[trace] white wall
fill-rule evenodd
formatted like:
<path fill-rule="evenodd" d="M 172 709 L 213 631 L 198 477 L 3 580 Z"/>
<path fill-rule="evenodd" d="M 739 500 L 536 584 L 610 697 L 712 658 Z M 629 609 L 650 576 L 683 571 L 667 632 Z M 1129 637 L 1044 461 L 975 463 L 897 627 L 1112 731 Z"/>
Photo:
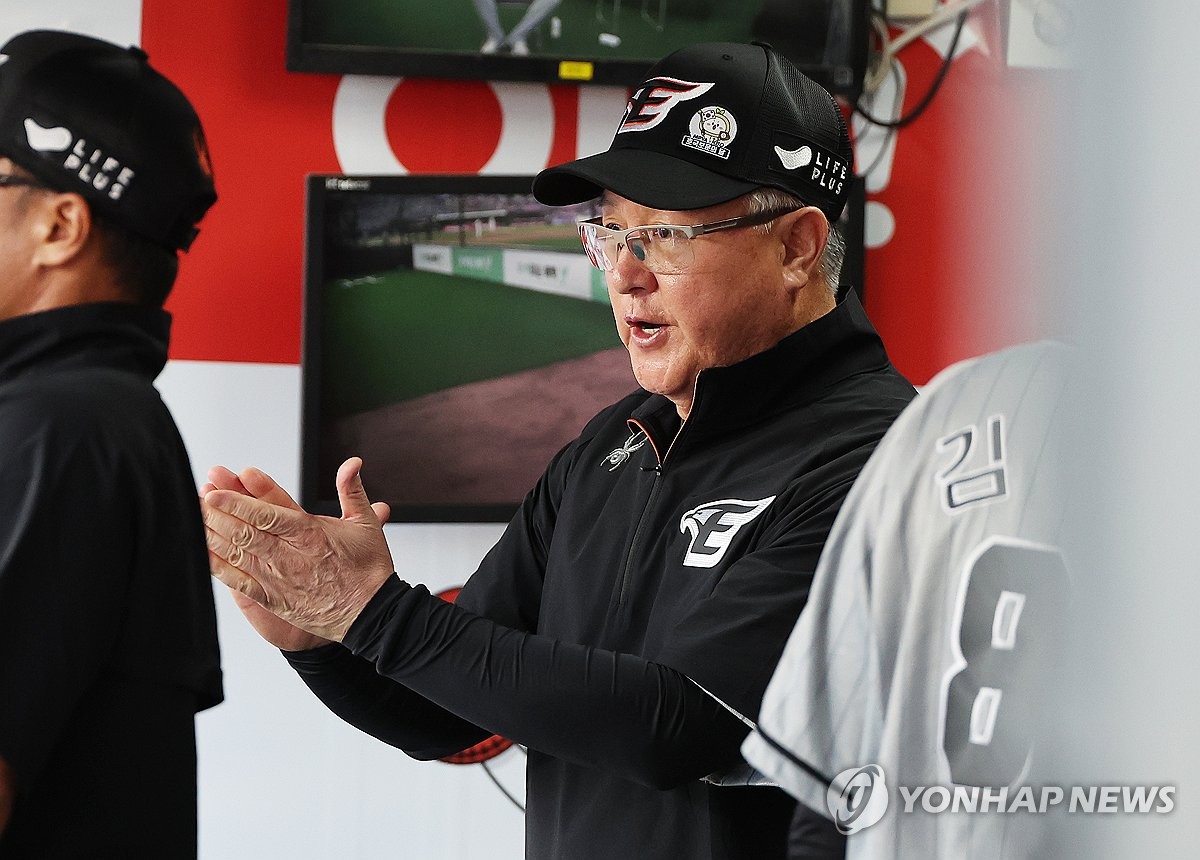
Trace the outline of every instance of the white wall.
<path fill-rule="evenodd" d="M 46 0 L 42 3 L 31 0 L 0 0 L 0 44 L 13 34 L 30 29 L 59 29 L 74 30 L 120 43 L 138 43 L 141 27 L 141 4 L 135 0 Z"/>

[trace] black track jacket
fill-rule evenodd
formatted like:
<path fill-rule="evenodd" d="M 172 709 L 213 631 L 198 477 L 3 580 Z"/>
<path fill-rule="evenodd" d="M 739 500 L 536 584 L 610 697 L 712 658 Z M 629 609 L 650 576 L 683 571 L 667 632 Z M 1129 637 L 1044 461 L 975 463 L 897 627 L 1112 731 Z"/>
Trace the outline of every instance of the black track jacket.
<path fill-rule="evenodd" d="M 762 694 L 806 598 L 823 543 L 847 492 L 875 445 L 915 392 L 895 370 L 855 296 L 831 312 L 746 362 L 701 372 L 691 414 L 682 426 L 670 400 L 641 390 L 602 412 L 554 460 L 452 606 L 394 577 L 376 594 L 339 645 L 286 655 L 318 696 L 348 721 L 421 759 L 461 750 L 495 731 L 529 747 L 526 848 L 528 858 L 742 860 L 782 857 L 793 803 L 778 788 L 716 785 L 702 778 L 736 767 L 746 727 L 730 710 L 755 719 Z"/>
<path fill-rule="evenodd" d="M 0 841 L 0 858 L 194 857 L 196 852 L 196 761 L 193 713 L 222 701 L 222 684 L 212 586 L 195 484 L 182 438 L 152 382 L 166 363 L 170 317 L 159 309 L 120 303 L 96 303 L 57 309 L 0 320 L 0 753 L 15 771 L 18 794 L 9 826 Z"/>

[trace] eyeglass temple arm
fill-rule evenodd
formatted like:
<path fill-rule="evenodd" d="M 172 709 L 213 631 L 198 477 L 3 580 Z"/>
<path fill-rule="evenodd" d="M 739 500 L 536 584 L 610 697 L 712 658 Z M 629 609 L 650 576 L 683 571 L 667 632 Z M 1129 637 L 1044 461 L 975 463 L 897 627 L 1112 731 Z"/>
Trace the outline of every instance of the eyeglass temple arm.
<path fill-rule="evenodd" d="M 739 216 L 689 228 L 692 236 L 696 236 L 742 226 L 752 226 L 767 223 L 781 216 L 797 210 L 790 208 L 786 209 L 774 209 L 752 214 Z"/>

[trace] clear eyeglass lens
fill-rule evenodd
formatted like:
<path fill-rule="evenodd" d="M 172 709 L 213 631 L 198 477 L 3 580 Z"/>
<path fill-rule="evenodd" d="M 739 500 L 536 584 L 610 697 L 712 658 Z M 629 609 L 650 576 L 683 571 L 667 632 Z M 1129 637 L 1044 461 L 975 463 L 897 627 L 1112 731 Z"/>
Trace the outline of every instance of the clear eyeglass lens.
<path fill-rule="evenodd" d="M 652 271 L 659 274 L 672 274 L 681 272 L 691 261 L 691 244 L 686 234 L 667 226 L 658 226 L 648 230 L 640 230 L 628 236 L 628 247 L 637 259 L 643 263 Z"/>
<path fill-rule="evenodd" d="M 593 265 L 604 272 L 612 269 L 607 255 L 604 240 L 600 235 L 596 225 L 583 223 L 579 225 L 580 235 L 586 254 Z"/>
<path fill-rule="evenodd" d="M 615 267 L 616 259 L 622 247 L 626 247 L 633 256 L 654 272 L 660 274 L 672 274 L 682 272 L 692 260 L 690 240 L 683 231 L 673 229 L 669 226 L 657 226 L 648 230 L 638 230 L 628 234 L 622 244 L 614 235 L 598 225 L 580 224 L 580 233 L 586 253 L 593 265 L 604 271 L 612 271 Z"/>

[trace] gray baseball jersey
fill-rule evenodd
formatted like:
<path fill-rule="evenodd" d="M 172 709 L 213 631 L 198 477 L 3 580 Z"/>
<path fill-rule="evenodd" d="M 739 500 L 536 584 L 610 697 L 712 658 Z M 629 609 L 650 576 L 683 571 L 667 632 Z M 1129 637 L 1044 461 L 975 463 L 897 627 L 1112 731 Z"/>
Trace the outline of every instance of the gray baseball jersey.
<path fill-rule="evenodd" d="M 857 480 L 830 534 L 808 600 L 767 691 L 757 727 L 742 747 L 748 761 L 811 808 L 831 816 L 848 834 L 848 857 L 1001 858 L 1028 856 L 1039 817 L 1029 816 L 1027 780 L 1062 638 L 1069 588 L 1065 561 L 1057 548 L 1066 508 L 1061 474 L 1069 349 L 1054 343 L 1015 347 L 954 366 L 935 378 L 894 424 Z M 877 822 L 884 785 L 889 805 Z M 875 806 L 865 804 L 874 789 Z"/>

